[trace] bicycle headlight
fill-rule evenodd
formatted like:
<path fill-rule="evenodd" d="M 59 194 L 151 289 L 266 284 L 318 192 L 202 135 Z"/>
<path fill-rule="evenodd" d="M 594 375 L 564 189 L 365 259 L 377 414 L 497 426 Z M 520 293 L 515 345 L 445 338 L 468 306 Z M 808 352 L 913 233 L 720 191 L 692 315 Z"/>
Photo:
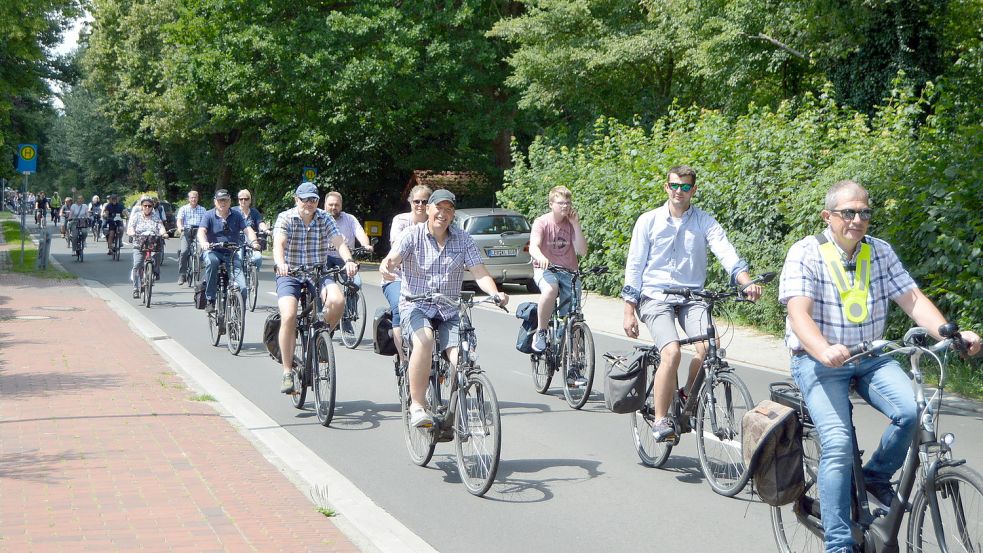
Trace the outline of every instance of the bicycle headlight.
<path fill-rule="evenodd" d="M 727 353 L 725 348 L 718 348 L 718 354 L 721 359 L 725 359 Z"/>
<path fill-rule="evenodd" d="M 945 433 L 940 440 L 945 446 L 950 447 L 954 444 L 955 438 L 954 434 L 950 433 Z"/>

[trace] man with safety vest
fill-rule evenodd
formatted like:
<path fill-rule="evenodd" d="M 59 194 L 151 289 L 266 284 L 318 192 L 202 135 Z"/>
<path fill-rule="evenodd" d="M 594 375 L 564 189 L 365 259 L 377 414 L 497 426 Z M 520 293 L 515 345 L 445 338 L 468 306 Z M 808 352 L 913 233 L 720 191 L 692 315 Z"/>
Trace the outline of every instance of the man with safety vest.
<path fill-rule="evenodd" d="M 852 427 L 849 393 L 851 379 L 857 379 L 856 391 L 891 421 L 864 467 L 865 486 L 874 500 L 889 508 L 895 493 L 889 480 L 902 463 L 919 418 L 910 382 L 898 362 L 890 357 L 875 357 L 847 363 L 850 346 L 883 338 L 890 300 L 897 304 L 918 324 L 940 339 L 938 329 L 947 322 L 937 308 L 920 290 L 888 243 L 866 234 L 873 214 L 866 189 L 851 180 L 834 183 L 827 193 L 822 218 L 827 227 L 822 233 L 797 241 L 788 252 L 780 279 L 779 301 L 787 306 L 786 344 L 792 352 L 791 373 L 799 387 L 819 435 L 822 451 L 818 476 L 819 495 L 827 552 L 853 552 L 856 546 L 851 529 Z M 971 355 L 980 350 L 980 338 L 974 332 L 961 332 Z"/>

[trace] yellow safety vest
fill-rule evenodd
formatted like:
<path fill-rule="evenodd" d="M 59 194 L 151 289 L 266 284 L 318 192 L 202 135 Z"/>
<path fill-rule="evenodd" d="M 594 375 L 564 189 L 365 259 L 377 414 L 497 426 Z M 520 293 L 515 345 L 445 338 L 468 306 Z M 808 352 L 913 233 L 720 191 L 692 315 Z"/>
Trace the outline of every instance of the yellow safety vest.
<path fill-rule="evenodd" d="M 856 257 L 856 265 L 853 284 L 849 284 L 847 273 L 839 249 L 822 234 L 815 236 L 819 242 L 819 250 L 840 296 L 844 316 L 850 322 L 858 324 L 867 320 L 869 313 L 867 304 L 870 279 L 871 257 L 871 247 L 865 240 L 859 244 L 860 249 Z"/>

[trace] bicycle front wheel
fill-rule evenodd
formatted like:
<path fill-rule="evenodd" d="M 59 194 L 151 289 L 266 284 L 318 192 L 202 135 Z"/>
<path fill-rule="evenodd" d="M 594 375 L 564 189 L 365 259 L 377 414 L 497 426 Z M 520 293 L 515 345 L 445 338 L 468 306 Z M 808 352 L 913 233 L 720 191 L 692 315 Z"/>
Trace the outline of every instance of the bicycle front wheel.
<path fill-rule="evenodd" d="M 342 338 L 342 342 L 347 348 L 352 349 L 357 348 L 363 338 L 365 327 L 365 315 L 366 309 L 364 297 L 361 290 L 351 293 L 346 293 L 346 302 L 345 311 L 341 322 Z"/>
<path fill-rule="evenodd" d="M 189 287 L 194 288 L 201 279 L 201 258 L 199 250 L 195 246 L 191 251 L 190 256 L 187 283 Z"/>
<path fill-rule="evenodd" d="M 709 378 L 701 389 L 696 422 L 697 447 L 700 464 L 708 483 L 715 492 L 726 497 L 734 496 L 744 488 L 750 476 L 748 469 L 743 460 L 741 431 L 743 415 L 755 406 L 744 382 L 736 374 L 729 372 L 719 372 L 715 377 Z"/>
<path fill-rule="evenodd" d="M 232 289 L 227 300 L 226 319 L 226 332 L 228 336 L 227 346 L 229 350 L 233 355 L 237 355 L 241 350 L 243 341 L 245 320 L 245 307 L 242 302 L 242 297 L 238 289 Z"/>
<path fill-rule="evenodd" d="M 589 399 L 594 378 L 595 358 L 594 343 L 590 329 L 585 322 L 581 321 L 573 324 L 570 331 L 570 348 L 563 357 L 566 380 L 563 387 L 564 395 L 567 402 L 573 409 L 581 409 Z"/>
<path fill-rule="evenodd" d="M 500 459 L 501 441 L 501 425 L 500 412 L 496 394 L 487 376 L 480 372 L 470 374 L 467 378 L 465 386 L 460 392 L 455 424 L 457 463 L 462 480 L 469 492 L 477 496 L 482 496 L 489 490 L 494 481 Z"/>
<path fill-rule="evenodd" d="M 971 552 L 978 553 L 983 550 L 983 488 L 983 477 L 969 466 L 945 466 L 938 471 L 933 489 L 927 489 L 923 486 L 919 487 L 914 495 L 908 528 L 908 553 L 941 552 L 940 537 L 936 533 L 936 527 L 926 493 L 934 493 L 939 506 L 940 518 L 937 522 L 949 552 Z"/>
<path fill-rule="evenodd" d="M 780 553 L 821 553 L 825 551 L 823 530 L 820 515 L 818 480 L 818 473 L 821 449 L 816 429 L 806 428 L 802 436 L 803 456 L 803 466 L 805 481 L 805 492 L 791 504 L 771 507 L 771 520 L 774 537 Z"/>
<path fill-rule="evenodd" d="M 149 308 L 151 304 L 152 291 L 154 280 L 153 272 L 154 273 L 152 260 L 144 263 L 143 273 L 144 293 L 144 302 L 145 307 Z"/>
<path fill-rule="evenodd" d="M 249 284 L 248 295 L 249 312 L 254 312 L 258 297 L 258 269 L 254 264 L 250 263 L 248 273 Z"/>
<path fill-rule="evenodd" d="M 650 467 L 658 468 L 665 464 L 671 453 L 673 445 L 671 441 L 657 442 L 653 433 L 653 427 L 655 421 L 652 392 L 648 390 L 644 406 L 641 410 L 633 412 L 630 416 L 630 424 L 633 440 L 638 456 L 643 464 Z"/>
<path fill-rule="evenodd" d="M 426 466 L 433 456 L 436 442 L 433 427 L 415 427 L 410 424 L 410 407 L 411 401 L 409 387 L 409 379 L 408 374 L 402 374 L 400 378 L 400 395 L 401 413 L 404 435 L 404 440 L 412 462 L 419 466 Z"/>
<path fill-rule="evenodd" d="M 330 333 L 325 329 L 317 333 L 313 350 L 313 387 L 315 403 L 315 410 L 318 421 L 321 425 L 327 427 L 333 418 L 335 408 L 336 390 L 336 372 L 335 357 Z"/>
<path fill-rule="evenodd" d="M 539 353 L 534 353 L 530 355 L 531 368 L 532 378 L 535 390 L 541 394 L 546 394 L 549 388 L 553 374 L 550 359 L 549 350 Z"/>

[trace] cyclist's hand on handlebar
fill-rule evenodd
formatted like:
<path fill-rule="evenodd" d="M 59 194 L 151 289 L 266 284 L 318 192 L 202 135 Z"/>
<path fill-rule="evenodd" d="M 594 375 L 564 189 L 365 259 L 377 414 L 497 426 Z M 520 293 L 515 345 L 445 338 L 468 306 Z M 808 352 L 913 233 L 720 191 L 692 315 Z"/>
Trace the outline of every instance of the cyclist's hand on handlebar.
<path fill-rule="evenodd" d="M 749 301 L 756 302 L 761 297 L 762 289 L 758 284 L 753 284 L 744 289 L 743 294 Z"/>
<path fill-rule="evenodd" d="M 976 332 L 963 330 L 958 333 L 961 335 L 962 342 L 966 345 L 966 354 L 969 356 L 974 356 L 980 353 L 981 347 L 981 337 L 975 333 Z"/>
<path fill-rule="evenodd" d="M 495 303 L 500 307 L 504 309 L 507 305 L 509 300 L 509 295 L 504 292 L 499 292 L 496 297 Z"/>
<path fill-rule="evenodd" d="M 289 268 L 288 264 L 284 263 L 280 264 L 275 262 L 274 267 L 275 274 L 278 276 L 286 276 L 289 272 Z"/>
<path fill-rule="evenodd" d="M 352 260 L 346 262 L 344 266 L 346 273 L 349 278 L 354 277 L 357 272 L 358 272 L 359 266 L 357 263 Z"/>
<path fill-rule="evenodd" d="M 845 346 L 841 344 L 833 344 L 828 346 L 821 352 L 819 360 L 824 365 L 835 368 L 841 367 L 847 359 L 851 357 L 849 349 Z"/>

